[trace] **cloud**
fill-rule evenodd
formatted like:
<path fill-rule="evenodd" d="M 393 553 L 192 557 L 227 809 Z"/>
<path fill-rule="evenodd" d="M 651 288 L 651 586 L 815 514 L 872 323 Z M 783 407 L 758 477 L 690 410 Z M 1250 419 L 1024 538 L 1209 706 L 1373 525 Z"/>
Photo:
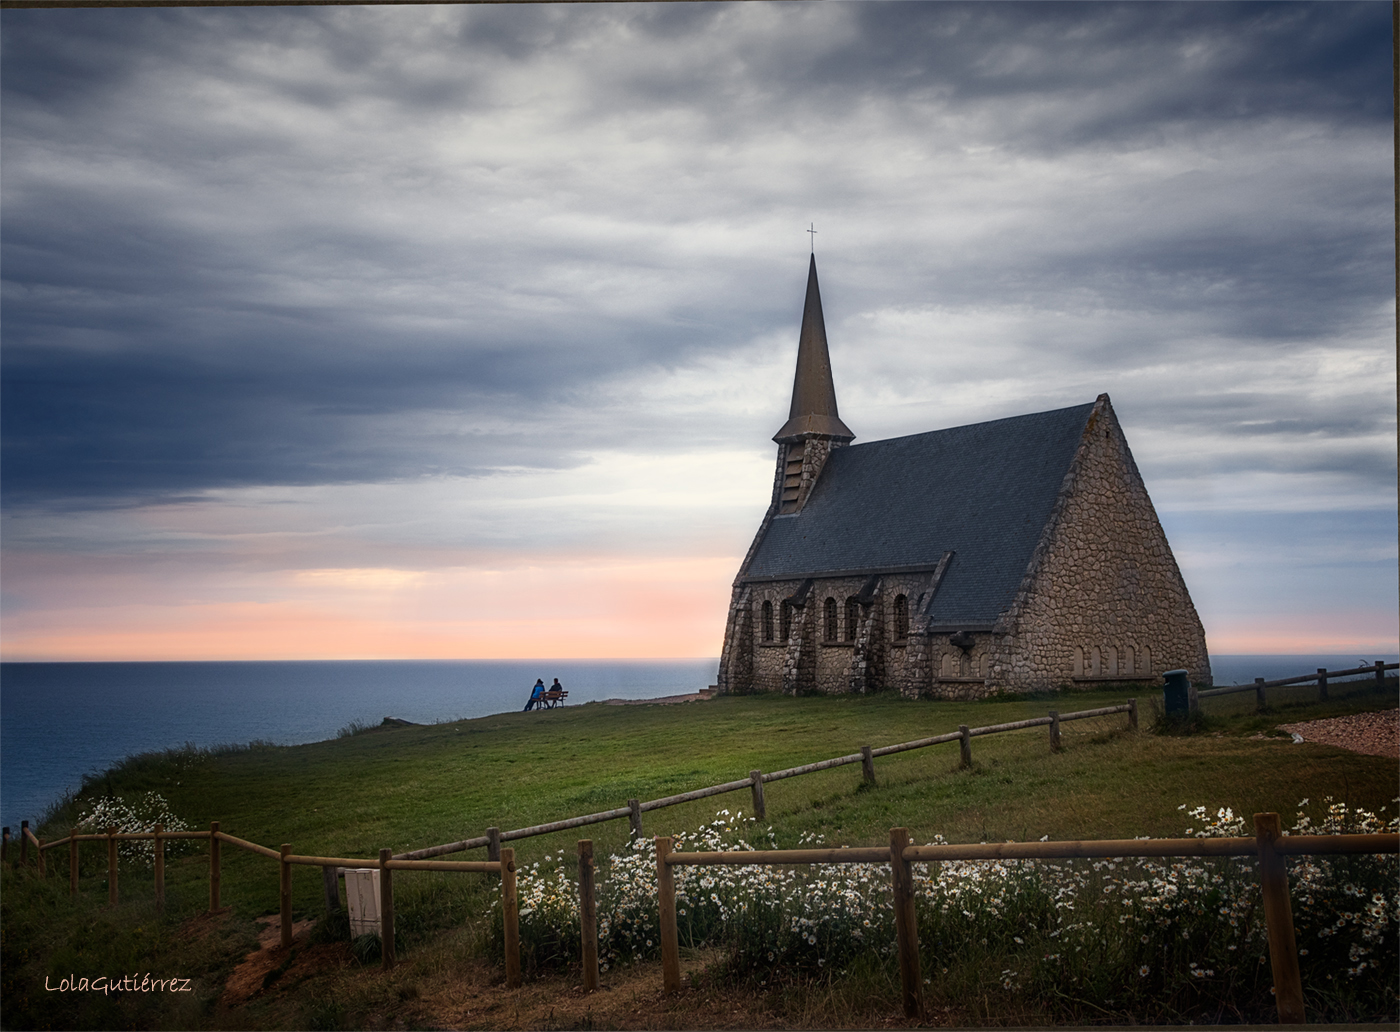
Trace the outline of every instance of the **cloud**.
<path fill-rule="evenodd" d="M 233 568 L 419 570 L 482 555 L 742 554 L 769 489 L 772 433 L 785 415 L 812 222 L 843 416 L 863 441 L 1111 396 L 1160 508 L 1253 511 L 1394 510 L 1394 329 L 1389 11 L 1371 3 L 979 4 L 975 3 L 553 5 L 5 11 L 1 24 L 3 347 L 0 362 L 0 496 L 7 518 L 7 578 L 20 554 L 125 556 L 158 583 L 170 555 L 217 579 Z"/>

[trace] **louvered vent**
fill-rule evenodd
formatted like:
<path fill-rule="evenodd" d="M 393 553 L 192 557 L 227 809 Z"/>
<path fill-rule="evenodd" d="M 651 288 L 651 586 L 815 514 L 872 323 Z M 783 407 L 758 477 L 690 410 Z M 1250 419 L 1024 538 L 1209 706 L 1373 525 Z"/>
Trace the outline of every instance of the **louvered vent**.
<path fill-rule="evenodd" d="M 796 511 L 799 497 L 805 448 L 805 444 L 788 446 L 782 496 L 781 513 L 791 513 Z"/>

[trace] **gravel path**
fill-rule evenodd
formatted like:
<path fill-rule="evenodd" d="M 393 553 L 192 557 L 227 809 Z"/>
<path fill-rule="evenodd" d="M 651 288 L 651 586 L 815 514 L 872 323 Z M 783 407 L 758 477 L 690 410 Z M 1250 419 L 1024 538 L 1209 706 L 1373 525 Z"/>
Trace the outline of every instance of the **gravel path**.
<path fill-rule="evenodd" d="M 1300 736 L 1306 741 L 1331 745 L 1360 753 L 1400 759 L 1400 708 L 1387 711 L 1362 713 L 1349 716 L 1279 726 L 1279 730 Z"/>

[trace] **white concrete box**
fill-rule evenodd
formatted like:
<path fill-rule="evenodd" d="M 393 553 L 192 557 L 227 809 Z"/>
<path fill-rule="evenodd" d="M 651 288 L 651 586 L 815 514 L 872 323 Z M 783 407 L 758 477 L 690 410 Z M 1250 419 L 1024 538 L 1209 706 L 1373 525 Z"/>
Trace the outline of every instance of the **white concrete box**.
<path fill-rule="evenodd" d="M 380 934 L 380 871 L 376 869 L 342 869 L 345 877 L 346 894 L 350 923 L 350 933 L 352 938 L 365 934 Z"/>

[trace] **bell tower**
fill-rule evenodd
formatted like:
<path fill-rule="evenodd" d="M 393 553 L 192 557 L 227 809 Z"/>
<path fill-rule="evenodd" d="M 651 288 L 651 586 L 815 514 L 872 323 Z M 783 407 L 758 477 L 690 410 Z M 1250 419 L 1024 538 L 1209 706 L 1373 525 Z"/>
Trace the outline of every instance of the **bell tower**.
<path fill-rule="evenodd" d="M 800 511 L 832 450 L 847 444 L 856 437 L 839 417 L 826 336 L 814 254 L 810 261 L 791 406 L 788 420 L 773 438 L 778 444 L 778 473 L 775 484 L 775 501 L 778 516 Z"/>

